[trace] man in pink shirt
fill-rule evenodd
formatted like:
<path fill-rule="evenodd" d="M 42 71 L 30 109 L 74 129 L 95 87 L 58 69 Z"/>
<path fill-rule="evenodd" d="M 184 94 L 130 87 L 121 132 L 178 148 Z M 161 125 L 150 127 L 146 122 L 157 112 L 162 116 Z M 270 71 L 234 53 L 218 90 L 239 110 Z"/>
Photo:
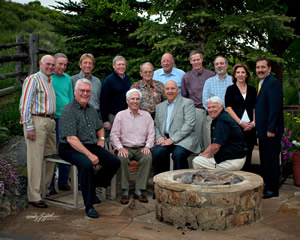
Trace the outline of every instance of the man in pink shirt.
<path fill-rule="evenodd" d="M 140 202 L 147 203 L 148 201 L 147 197 L 141 192 L 146 189 L 150 169 L 152 162 L 151 148 L 153 147 L 155 138 L 154 123 L 151 116 L 148 112 L 139 109 L 142 95 L 140 91 L 136 89 L 131 89 L 126 94 L 128 109 L 121 111 L 116 115 L 110 136 L 111 141 L 114 149 L 118 150 L 118 156 L 121 162 L 121 173 L 122 177 L 121 182 L 122 191 L 121 204 L 129 204 L 129 161 L 134 160 L 138 162 L 139 168 L 136 179 L 134 198 L 139 200 Z"/>

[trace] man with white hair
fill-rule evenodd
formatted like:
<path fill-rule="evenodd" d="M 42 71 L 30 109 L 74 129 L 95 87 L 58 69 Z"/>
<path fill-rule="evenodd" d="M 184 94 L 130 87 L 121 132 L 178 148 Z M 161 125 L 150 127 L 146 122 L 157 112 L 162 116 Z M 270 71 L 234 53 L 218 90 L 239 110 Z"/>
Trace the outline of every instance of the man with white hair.
<path fill-rule="evenodd" d="M 44 156 L 56 154 L 56 140 L 54 116 L 56 112 L 56 99 L 51 76 L 55 68 L 55 61 L 52 55 L 44 55 L 39 63 L 40 67 L 40 71 L 27 77 L 23 83 L 22 94 L 20 101 L 20 109 L 21 119 L 20 123 L 23 124 L 25 138 L 27 149 L 27 174 L 28 178 L 27 195 L 29 203 L 34 206 L 40 208 L 46 208 L 47 204 L 41 200 L 40 188 L 41 184 L 42 166 Z M 47 162 L 46 183 L 50 183 L 54 168 L 54 163 Z"/>
<path fill-rule="evenodd" d="M 237 122 L 224 110 L 224 106 L 222 101 L 219 97 L 215 96 L 207 99 L 207 109 L 210 116 L 213 120 L 211 126 L 211 144 L 197 157 L 193 159 L 193 168 L 201 168 L 210 169 L 218 171 L 230 170 L 232 171 L 236 170 L 240 170 L 243 166 L 246 160 L 247 148 L 243 138 L 243 134 Z"/>
<path fill-rule="evenodd" d="M 79 181 L 85 206 L 85 210 L 88 217 L 95 218 L 99 216 L 93 206 L 95 204 L 99 204 L 100 202 L 96 195 L 95 188 L 98 187 L 105 187 L 109 186 L 113 177 L 118 170 L 120 165 L 120 160 L 104 148 L 104 131 L 96 110 L 89 102 L 92 91 L 91 82 L 87 79 L 79 79 L 75 85 L 74 94 L 75 98 L 69 104 L 65 106 L 61 113 L 60 119 L 59 136 L 59 144 L 58 151 L 61 158 L 77 167 L 78 171 Z M 99 171 L 95 173 L 94 168 L 97 164 L 101 166 Z"/>
<path fill-rule="evenodd" d="M 133 159 L 139 163 L 139 168 L 136 179 L 134 198 L 143 203 L 147 203 L 148 201 L 147 197 L 141 192 L 146 189 L 151 165 L 152 161 L 152 157 L 150 149 L 153 147 L 155 138 L 154 123 L 150 113 L 139 109 L 142 95 L 138 89 L 130 89 L 126 94 L 128 109 L 121 111 L 116 115 L 110 136 L 111 141 L 115 149 L 118 150 L 118 156 L 121 162 L 121 170 L 122 176 L 121 183 L 122 191 L 121 204 L 129 204 L 129 161 Z"/>

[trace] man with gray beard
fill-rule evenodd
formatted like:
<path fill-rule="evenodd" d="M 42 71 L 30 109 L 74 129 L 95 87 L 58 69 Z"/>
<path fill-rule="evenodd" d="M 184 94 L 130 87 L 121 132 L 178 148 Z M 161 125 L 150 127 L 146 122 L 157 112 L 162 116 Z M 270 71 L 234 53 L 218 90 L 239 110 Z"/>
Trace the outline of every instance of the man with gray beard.
<path fill-rule="evenodd" d="M 215 58 L 214 63 L 216 74 L 215 76 L 208 79 L 206 81 L 204 85 L 202 96 L 202 102 L 205 109 L 207 109 L 207 107 L 206 103 L 208 99 L 214 96 L 219 96 L 224 103 L 224 98 L 226 91 L 227 87 L 233 84 L 232 82 L 232 78 L 231 76 L 227 74 L 228 64 L 228 63 L 227 59 L 221 56 L 219 56 Z"/>

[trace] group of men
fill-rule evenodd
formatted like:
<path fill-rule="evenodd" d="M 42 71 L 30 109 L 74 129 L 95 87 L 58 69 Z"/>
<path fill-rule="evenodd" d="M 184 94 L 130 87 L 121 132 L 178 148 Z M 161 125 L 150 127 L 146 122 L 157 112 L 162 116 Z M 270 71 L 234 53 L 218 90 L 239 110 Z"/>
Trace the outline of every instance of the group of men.
<path fill-rule="evenodd" d="M 140 66 L 141 80 L 132 85 L 126 71 L 126 59 L 117 55 L 112 62 L 113 72 L 102 82 L 91 74 L 95 66 L 95 60 L 92 54 L 86 53 L 81 56 L 79 63 L 80 73 L 70 78 L 65 72 L 68 59 L 64 54 L 57 54 L 53 57 L 49 55 L 42 57 L 39 72 L 30 76 L 25 79 L 20 104 L 21 122 L 24 126 L 24 133 L 27 145 L 28 195 L 29 203 L 36 207 L 48 207 L 41 198 L 40 191 L 42 163 L 44 156 L 55 154 L 58 148 L 59 155 L 65 160 L 77 166 L 79 173 L 79 179 L 87 216 L 97 218 L 98 214 L 92 205 L 102 202 L 96 196 L 95 187 L 108 187 L 112 178 L 121 166 L 122 177 L 121 182 L 122 191 L 121 204 L 129 204 L 129 160 L 137 160 L 139 167 L 133 197 L 144 204 L 149 201 L 143 192 L 146 188 L 151 165 L 155 175 L 170 169 L 170 153 L 174 162 L 174 169 L 188 168 L 188 156 L 192 153 L 200 154 L 193 161 L 193 167 L 220 170 L 238 170 L 242 168 L 247 153 L 240 127 L 224 110 L 224 97 L 227 86 L 232 84 L 231 77 L 227 73 L 228 63 L 225 57 L 219 56 L 214 61 L 216 74 L 204 68 L 202 53 L 193 50 L 190 55 L 192 70 L 186 73 L 176 67 L 172 54 L 166 53 L 162 56 L 161 63 L 162 68 L 155 71 L 153 66 L 149 61 Z M 256 113 L 256 120 L 265 185 L 264 198 L 278 196 L 279 182 L 279 152 L 273 151 L 280 141 L 283 124 L 281 120 L 282 112 L 282 89 L 279 81 L 269 74 L 271 70 L 270 62 L 263 58 L 256 62 L 256 73 L 263 83 L 257 98 Z M 69 168 L 65 166 L 59 166 L 59 175 L 58 186 L 60 190 L 69 190 L 68 182 Z M 50 183 L 53 174 L 54 164 L 47 162 L 46 182 Z M 104 149 L 104 142 L 108 135 L 116 153 L 114 154 Z M 101 166 L 100 171 L 95 172 L 94 167 L 97 163 Z M 51 185 L 49 194 L 55 193 Z M 196 134 L 196 128 L 200 129 L 200 133 Z"/>

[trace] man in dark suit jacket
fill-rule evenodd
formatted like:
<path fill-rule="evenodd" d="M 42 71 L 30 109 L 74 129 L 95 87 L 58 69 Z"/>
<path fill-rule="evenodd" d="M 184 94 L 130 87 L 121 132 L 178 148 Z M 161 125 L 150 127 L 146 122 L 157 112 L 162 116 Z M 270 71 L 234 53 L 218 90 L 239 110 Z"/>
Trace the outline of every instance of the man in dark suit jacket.
<path fill-rule="evenodd" d="M 154 171 L 154 175 L 170 170 L 170 153 L 173 153 L 172 158 L 174 161 L 174 169 L 183 169 L 188 168 L 188 163 L 187 159 L 191 152 L 199 153 L 201 149 L 194 128 L 196 119 L 195 118 L 195 109 L 193 101 L 178 95 L 179 89 L 177 85 L 174 81 L 170 80 L 165 85 L 165 93 L 167 100 L 161 103 L 156 106 L 155 126 L 156 140 L 156 147 L 153 149 L 152 154 Z"/>
<path fill-rule="evenodd" d="M 280 164 L 280 160 L 279 158 L 281 146 L 281 139 L 284 127 L 283 118 L 283 92 L 281 84 L 275 77 L 270 74 L 271 70 L 270 61 L 265 58 L 259 58 L 256 62 L 256 73 L 260 80 L 255 108 L 255 115 L 256 127 L 259 140 L 259 151 L 263 177 L 265 184 L 263 199 L 279 196 Z"/>

